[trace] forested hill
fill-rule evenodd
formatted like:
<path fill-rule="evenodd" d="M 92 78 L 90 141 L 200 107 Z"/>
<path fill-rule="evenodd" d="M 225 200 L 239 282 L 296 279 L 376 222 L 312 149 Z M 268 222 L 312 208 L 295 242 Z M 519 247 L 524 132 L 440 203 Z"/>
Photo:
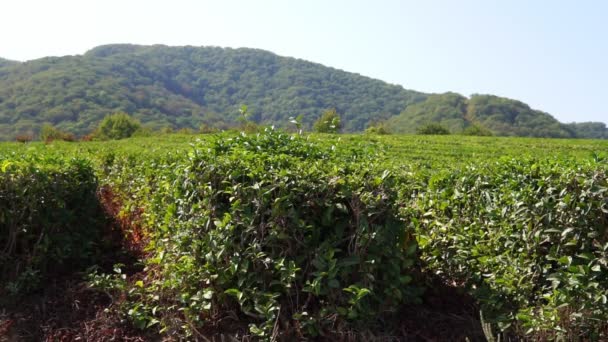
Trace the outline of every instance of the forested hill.
<path fill-rule="evenodd" d="M 281 57 L 267 51 L 243 48 L 141 46 L 131 45 L 109 45 L 95 48 L 80 56 L 40 59 L 6 67 L 0 69 L 0 136 L 6 138 L 18 132 L 35 131 L 44 122 L 49 122 L 78 135 L 89 133 L 106 114 L 121 110 L 133 115 L 154 128 L 169 126 L 176 128 L 188 127 L 196 129 L 204 123 L 221 127 L 234 123 L 238 115 L 238 108 L 243 104 L 248 105 L 251 118 L 257 122 L 287 125 L 289 117 L 303 114 L 305 125 L 310 126 L 327 108 L 336 108 L 342 119 L 346 131 L 362 131 L 371 118 L 395 116 L 411 103 L 424 100 L 427 95 L 377 80 L 293 58 Z"/>
<path fill-rule="evenodd" d="M 220 128 L 231 127 L 238 118 L 238 108 L 243 104 L 248 105 L 252 120 L 264 124 L 288 125 L 289 117 L 303 114 L 305 126 L 309 127 L 327 108 L 335 108 L 341 117 L 346 132 L 363 131 L 369 123 L 390 119 L 396 131 L 411 132 L 418 125 L 436 121 L 446 124 L 456 133 L 473 123 L 487 126 L 494 134 L 569 137 L 607 137 L 605 124 L 591 123 L 569 125 L 561 124 L 549 115 L 531 109 L 523 103 L 495 97 L 473 96 L 470 100 L 456 94 L 431 95 L 410 90 L 378 80 L 293 58 L 282 57 L 266 51 L 246 48 L 141 46 L 135 45 L 107 45 L 95 48 L 80 56 L 50 57 L 21 63 L 0 59 L 0 140 L 12 139 L 19 134 L 36 134 L 43 123 L 51 123 L 63 130 L 79 135 L 90 133 L 105 115 L 118 111 L 130 113 L 154 130 L 164 127 L 197 129 L 203 124 Z"/>
<path fill-rule="evenodd" d="M 548 113 L 532 109 L 523 102 L 491 95 L 480 95 L 476 94 L 468 98 L 456 93 L 432 94 L 424 101 L 409 106 L 399 115 L 391 118 L 388 122 L 388 126 L 396 133 L 415 133 L 417 128 L 432 123 L 438 123 L 453 133 L 462 133 L 474 127 L 486 130 L 496 135 L 508 136 L 571 138 L 585 138 L 608 139 L 608 130 L 605 124 L 600 122 L 571 123 L 567 124 L 561 123 Z"/>
<path fill-rule="evenodd" d="M 0 58 L 0 68 L 6 66 L 18 64 L 18 62 L 2 58 Z"/>

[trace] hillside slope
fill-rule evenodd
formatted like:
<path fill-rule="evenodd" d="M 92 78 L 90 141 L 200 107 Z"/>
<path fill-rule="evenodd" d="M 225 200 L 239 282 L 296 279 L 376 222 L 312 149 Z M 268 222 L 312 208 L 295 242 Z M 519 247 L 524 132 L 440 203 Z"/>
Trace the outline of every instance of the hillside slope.
<path fill-rule="evenodd" d="M 468 98 L 456 93 L 432 94 L 426 100 L 407 107 L 402 113 L 388 120 L 389 126 L 397 133 L 415 133 L 417 128 L 430 123 L 438 123 L 449 129 L 453 133 L 461 133 L 467 128 L 474 125 L 490 130 L 493 134 L 501 136 L 545 137 L 560 138 L 608 138 L 608 130 L 604 123 L 593 122 L 565 124 L 561 123 L 549 114 L 531 108 L 523 102 L 491 95 L 482 95 L 476 94 Z"/>
<path fill-rule="evenodd" d="M 77 134 L 85 134 L 92 130 L 105 114 L 120 110 L 130 113 L 154 128 L 165 126 L 198 128 L 202 123 L 224 126 L 235 121 L 240 105 L 248 104 L 253 121 L 285 125 L 289 117 L 304 114 L 304 124 L 309 125 L 328 108 L 336 108 L 343 116 L 346 131 L 362 131 L 370 118 L 394 116 L 410 104 L 426 99 L 426 94 L 404 89 L 400 86 L 293 58 L 281 57 L 266 51 L 242 48 L 141 46 L 131 45 L 109 45 L 95 48 L 80 56 L 46 58 L 0 68 L 0 136 L 7 138 L 17 132 L 35 131 L 42 122 L 49 122 Z"/>
<path fill-rule="evenodd" d="M 14 61 L 6 59 L 0 57 L 0 68 L 3 67 L 18 64 L 19 62 Z"/>
<path fill-rule="evenodd" d="M 488 95 L 474 95 L 470 99 L 454 93 L 432 95 L 410 90 L 378 80 L 294 58 L 282 57 L 267 51 L 244 48 L 143 46 L 122 44 L 97 47 L 80 56 L 49 57 L 22 63 L 0 59 L 0 140 L 12 139 L 19 134 L 36 135 L 42 124 L 48 122 L 77 135 L 90 133 L 105 115 L 118 111 L 124 111 L 133 115 L 153 129 L 164 127 L 197 129 L 203 124 L 226 129 L 238 119 L 238 109 L 243 103 L 248 105 L 252 120 L 260 123 L 286 126 L 291 116 L 304 115 L 304 126 L 309 127 L 327 108 L 335 108 L 340 115 L 346 132 L 362 131 L 372 122 L 387 120 L 394 132 L 413 133 L 418 126 L 431 122 L 439 122 L 457 133 L 474 124 L 488 129 L 497 135 L 608 138 L 608 130 L 603 123 L 562 124 L 550 115 L 533 109 L 521 102 Z"/>

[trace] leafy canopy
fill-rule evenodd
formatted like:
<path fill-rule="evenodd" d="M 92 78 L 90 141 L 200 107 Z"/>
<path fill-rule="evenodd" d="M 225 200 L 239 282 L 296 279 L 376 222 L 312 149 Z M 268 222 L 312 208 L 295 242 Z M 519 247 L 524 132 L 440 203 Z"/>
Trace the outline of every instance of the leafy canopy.
<path fill-rule="evenodd" d="M 315 122 L 314 127 L 315 131 L 321 133 L 336 133 L 342 128 L 340 116 L 337 113 L 335 109 L 330 109 L 325 111 L 321 117 Z"/>
<path fill-rule="evenodd" d="M 127 45 L 111 45 L 98 47 L 80 56 L 45 58 L 0 69 L 0 140 L 12 140 L 16 134 L 32 131 L 37 135 L 42 123 L 49 122 L 61 129 L 79 135 L 88 134 L 95 129 L 106 114 L 121 111 L 127 112 L 154 130 L 169 126 L 177 130 L 186 127 L 195 129 L 204 124 L 211 128 L 224 129 L 238 125 L 239 107 L 244 103 L 250 107 L 248 120 L 260 124 L 290 127 L 288 118 L 295 113 L 304 115 L 302 122 L 303 130 L 308 130 L 325 109 L 334 107 L 341 113 L 348 113 L 343 119 L 344 130 L 349 132 L 362 131 L 369 120 L 384 113 L 396 115 L 408 105 L 424 99 L 426 95 L 378 80 L 293 58 L 282 57 L 267 51 L 243 48 L 143 46 Z"/>
<path fill-rule="evenodd" d="M 114 140 L 127 138 L 131 136 L 136 132 L 141 129 L 141 125 L 139 121 L 122 112 L 119 112 L 105 117 L 99 126 L 95 134 L 96 138 L 103 140 Z"/>
<path fill-rule="evenodd" d="M 40 133 L 40 140 L 46 142 L 50 142 L 54 140 L 74 141 L 75 139 L 74 134 L 64 132 L 55 127 L 52 124 L 46 123 L 42 125 Z"/>
<path fill-rule="evenodd" d="M 449 129 L 446 127 L 440 124 L 436 123 L 429 123 L 416 129 L 416 133 L 422 135 L 449 135 L 450 133 Z"/>

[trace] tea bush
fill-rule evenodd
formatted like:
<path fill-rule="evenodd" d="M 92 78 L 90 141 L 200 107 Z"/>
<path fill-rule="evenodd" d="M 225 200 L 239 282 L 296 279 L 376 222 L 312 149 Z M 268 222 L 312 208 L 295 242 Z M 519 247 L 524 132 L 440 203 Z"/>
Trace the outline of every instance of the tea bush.
<path fill-rule="evenodd" d="M 382 313 L 396 310 L 400 305 L 418 299 L 419 289 L 412 284 L 416 247 L 398 216 L 396 179 L 391 173 L 374 164 L 371 155 L 366 162 L 350 163 L 348 157 L 310 142 L 304 137 L 267 130 L 261 134 L 218 138 L 210 143 L 202 142 L 194 146 L 186 162 L 177 164 L 164 176 L 156 174 L 156 189 L 140 199 L 145 211 L 165 214 L 145 218 L 151 223 L 149 253 L 145 277 L 128 288 L 129 299 L 123 306 L 123 313 L 139 327 L 159 326 L 163 332 L 186 336 L 210 328 L 218 320 L 237 314 L 239 320 L 249 323 L 249 333 L 264 338 L 285 334 L 295 334 L 301 337 L 322 335 L 339 326 L 362 328 L 376 323 L 375 318 Z"/>
<path fill-rule="evenodd" d="M 64 159 L 57 157 L 28 157 L 9 156 L 0 158 L 0 293 L 7 291 L 14 294 L 37 289 L 49 274 L 55 276 L 87 265 L 94 260 L 100 239 L 104 219 L 96 197 L 97 179 L 89 162 L 83 159 Z"/>
<path fill-rule="evenodd" d="M 289 339 L 338 337 L 368 329 L 373 334 L 392 334 L 404 318 L 394 312 L 420 297 L 417 285 L 429 283 L 422 277 L 430 272 L 474 296 L 482 310 L 487 336 L 499 333 L 506 339 L 554 340 L 605 340 L 608 329 L 606 309 L 607 273 L 606 142 L 458 136 L 344 135 L 293 135 L 268 130 L 259 134 L 169 135 L 103 142 L 0 143 L 0 299 L 13 298 L 7 290 L 26 291 L 63 272 L 89 264 L 95 259 L 99 242 L 95 173 L 100 180 L 100 193 L 111 202 L 128 238 L 137 249 L 145 269 L 131 265 L 114 267 L 117 274 L 92 274 L 91 282 L 115 296 L 110 312 L 161 338 L 195 340 L 226 334 L 245 338 L 244 334 Z M 16 235 L 20 244 L 9 247 Z"/>
<path fill-rule="evenodd" d="M 485 317 L 497 324 L 500 330 L 549 339 L 566 338 L 574 340 L 587 339 L 596 340 L 606 338 L 608 282 L 608 182 L 605 164 L 590 162 L 581 164 L 571 160 L 554 158 L 539 160 L 521 157 L 517 159 L 506 158 L 493 162 L 481 163 L 447 173 L 437 173 L 429 179 L 426 191 L 419 193 L 414 204 L 401 212 L 415 222 L 422 259 L 430 269 L 450 280 L 467 286 L 480 303 Z"/>

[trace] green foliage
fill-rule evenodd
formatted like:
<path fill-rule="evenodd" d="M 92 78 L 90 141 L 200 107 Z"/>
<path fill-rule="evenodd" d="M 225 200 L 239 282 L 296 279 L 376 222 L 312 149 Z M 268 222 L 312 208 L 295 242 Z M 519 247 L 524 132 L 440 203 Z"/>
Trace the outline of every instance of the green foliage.
<path fill-rule="evenodd" d="M 466 123 L 464 116 L 466 109 L 466 98 L 456 93 L 447 93 L 443 94 L 430 95 L 426 100 L 409 106 L 399 115 L 389 119 L 390 125 L 396 133 L 416 133 L 419 127 L 434 123 L 445 127 L 450 131 L 457 133 L 463 130 Z"/>
<path fill-rule="evenodd" d="M 338 133 L 342 126 L 341 123 L 341 119 L 335 109 L 330 109 L 323 112 L 322 116 L 314 123 L 314 130 L 319 133 Z"/>
<path fill-rule="evenodd" d="M 473 95 L 468 102 L 467 115 L 469 119 L 494 132 L 498 135 L 515 136 L 547 137 L 556 138 L 571 138 L 577 136 L 570 131 L 564 128 L 562 124 L 549 114 L 536 110 L 531 109 L 528 105 L 519 101 L 499 97 L 490 95 Z"/>
<path fill-rule="evenodd" d="M 436 123 L 428 123 L 428 124 L 421 126 L 416 129 L 416 133 L 420 135 L 448 135 L 450 134 L 450 130 L 446 127 L 440 124 Z"/>
<path fill-rule="evenodd" d="M 463 129 L 465 130 L 461 133 L 464 135 L 473 136 L 493 136 L 493 133 L 489 130 L 483 127 L 484 126 L 476 125 L 475 124 Z"/>
<path fill-rule="evenodd" d="M 599 122 L 585 122 L 581 123 L 572 123 L 564 125 L 565 129 L 573 131 L 574 136 L 587 138 L 594 139 L 608 139 L 608 129 L 605 123 Z"/>
<path fill-rule="evenodd" d="M 455 93 L 425 94 L 351 73 L 292 58 L 281 57 L 266 51 L 242 48 L 142 46 L 132 45 L 108 45 L 94 48 L 81 56 L 51 57 L 20 63 L 0 59 L 0 140 L 13 140 L 17 134 L 30 134 L 37 137 L 41 125 L 47 121 L 61 130 L 81 136 L 91 133 L 107 113 L 121 111 L 129 113 L 155 131 L 165 127 L 196 129 L 204 124 L 221 130 L 235 127 L 239 123 L 237 110 L 243 102 L 251 106 L 249 120 L 258 124 L 288 127 L 288 117 L 295 113 L 303 113 L 302 129 L 310 129 L 325 109 L 334 107 L 343 114 L 342 123 L 344 132 L 360 132 L 377 119 L 389 119 L 392 133 L 414 133 L 417 127 L 429 122 L 438 122 L 457 135 L 472 123 L 478 124 L 501 136 L 604 138 L 608 136 L 608 129 L 600 123 L 562 124 L 548 114 L 532 109 L 522 102 L 488 95 L 474 95 L 469 99 Z"/>
<path fill-rule="evenodd" d="M 218 133 L 220 130 L 217 128 L 210 126 L 206 124 L 202 124 L 199 128 L 198 132 L 204 134 L 214 133 Z"/>
<path fill-rule="evenodd" d="M 242 105 L 239 109 L 239 116 L 238 120 L 240 123 L 240 127 L 237 128 L 242 132 L 250 134 L 258 132 L 262 129 L 259 125 L 252 121 L 251 120 L 251 113 L 247 105 Z"/>
<path fill-rule="evenodd" d="M 14 157 L 6 158 L 0 157 L 0 298 L 5 291 L 14 294 L 35 290 L 42 286 L 49 275 L 56 276 L 61 273 L 80 269 L 94 261 L 101 239 L 101 228 L 104 222 L 102 213 L 96 198 L 97 181 L 91 166 L 85 159 L 64 159 L 52 157 L 22 158 Z"/>
<path fill-rule="evenodd" d="M 402 318 L 400 308 L 419 296 L 418 287 L 429 272 L 471 294 L 483 312 L 482 324 L 485 335 L 534 340 L 605 340 L 607 276 L 606 257 L 608 142 L 465 136 L 287 134 L 269 130 L 256 135 L 231 132 L 209 135 L 172 134 L 105 142 L 0 144 L 0 223 L 20 222 L 17 232 L 23 247 L 11 255 L 1 254 L 3 288 L 23 292 L 50 281 L 48 270 L 71 270 L 71 265 L 86 266 L 94 257 L 101 240 L 94 229 L 97 184 L 88 182 L 94 169 L 104 189 L 111 189 L 122 206 L 117 219 L 133 223 L 124 229 L 127 236 L 137 234 L 148 243 L 142 254 L 143 271 L 132 277 L 118 264 L 111 275 L 98 271 L 90 275 L 91 284 L 115 296 L 107 314 L 120 314 L 120 319 L 146 331 L 159 332 L 164 339 L 196 340 L 208 332 L 234 333 L 244 339 L 257 335 L 261 339 L 330 339 L 344 330 L 394 336 L 393 323 Z M 12 236 L 0 225 L 0 252 Z M 37 244 L 41 230 L 52 244 Z M 86 168 L 70 160 L 76 155 Z M 84 177 L 75 177 L 76 169 L 88 174 Z M 89 195 L 75 196 L 85 187 Z M 5 291 L 0 299 L 15 298 Z"/>
<path fill-rule="evenodd" d="M 289 118 L 289 122 L 294 125 L 298 134 L 302 134 L 303 132 L 303 123 L 302 125 L 303 117 L 305 117 L 301 114 L 296 117 L 291 117 Z"/>
<path fill-rule="evenodd" d="M 536 160 L 521 158 L 515 159 L 507 158 L 434 175 L 428 180 L 428 190 L 419 194 L 414 204 L 403 209 L 404 215 L 410 215 L 416 226 L 422 259 L 430 269 L 451 281 L 464 284 L 480 303 L 486 318 L 500 329 L 552 339 L 581 340 L 599 340 L 607 338 L 604 323 L 608 318 L 606 307 L 608 292 L 608 266 L 607 211 L 608 180 L 606 176 L 606 165 L 591 163 L 584 165 L 565 159 Z"/>
<path fill-rule="evenodd" d="M 496 135 L 503 136 L 519 136 L 565 138 L 605 138 L 608 134 L 608 129 L 600 123 L 562 124 L 550 115 L 540 111 L 532 109 L 527 105 L 519 101 L 490 95 L 472 95 L 470 99 L 456 93 L 432 94 L 424 101 L 413 104 L 407 107 L 400 114 L 389 119 L 389 123 L 395 133 L 414 133 L 421 127 L 431 122 L 446 126 L 452 133 L 470 135 L 485 135 L 491 132 Z"/>
<path fill-rule="evenodd" d="M 173 47 L 161 46 L 109 45 L 95 48 L 81 56 L 44 58 L 4 68 L 0 71 L 0 140 L 11 140 L 17 134 L 32 130 L 35 134 L 42 123 L 48 122 L 63 130 L 79 135 L 88 134 L 95 129 L 106 114 L 121 111 L 129 113 L 142 122 L 156 130 L 168 125 L 177 128 L 197 128 L 204 124 L 220 129 L 225 129 L 238 124 L 238 109 L 243 102 L 250 106 L 250 120 L 259 124 L 287 127 L 290 113 L 304 113 L 303 126 L 308 129 L 325 109 L 334 107 L 344 114 L 343 121 L 345 131 L 362 131 L 368 121 L 382 113 L 397 114 L 410 104 L 424 99 L 427 95 L 373 79 L 293 58 L 282 57 L 263 50 L 208 47 Z"/>
<path fill-rule="evenodd" d="M 389 124 L 385 121 L 377 121 L 373 123 L 372 123 L 366 128 L 365 133 L 367 134 L 384 135 L 391 134 L 392 129 L 391 131 Z"/>
<path fill-rule="evenodd" d="M 46 142 L 50 142 L 55 140 L 74 141 L 75 137 L 70 133 L 63 132 L 52 125 L 52 124 L 46 123 L 42 125 L 40 132 L 40 140 Z"/>
<path fill-rule="evenodd" d="M 6 59 L 2 58 L 0 58 L 0 68 L 4 67 L 11 66 L 19 64 L 19 62 Z"/>
<path fill-rule="evenodd" d="M 150 218 L 151 256 L 146 261 L 149 271 L 142 284 L 131 287 L 129 300 L 123 311 L 137 326 L 146 327 L 159 323 L 159 328 L 169 331 L 181 331 L 184 336 L 207 327 L 211 315 L 224 315 L 236 309 L 240 320 L 250 323 L 250 333 L 269 340 L 276 325 L 299 327 L 301 337 L 327 334 L 334 324 L 374 325 L 376 314 L 397 309 L 399 305 L 416 299 L 418 289 L 411 284 L 416 245 L 407 235 L 405 225 L 398 217 L 396 178 L 388 171 L 374 164 L 371 154 L 358 163 L 352 163 L 352 153 L 342 154 L 308 141 L 305 137 L 267 130 L 261 134 L 218 138 L 207 143 L 197 144 L 186 162 L 166 169 L 166 174 L 159 175 L 159 170 L 144 171 L 150 178 L 132 179 L 133 166 L 116 161 L 114 171 L 131 191 L 139 184 L 157 184 L 138 197 L 146 212 L 158 213 Z"/>
<path fill-rule="evenodd" d="M 136 130 L 131 136 L 132 137 L 149 137 L 157 135 L 163 132 L 163 130 L 159 131 L 154 131 L 151 127 L 147 126 L 142 126 Z M 188 128 L 185 128 L 184 130 L 179 132 L 190 134 L 194 132 Z"/>
<path fill-rule="evenodd" d="M 161 133 L 159 134 L 165 134 L 165 135 L 169 134 L 173 134 L 175 131 L 173 127 L 171 126 L 164 126 L 166 127 L 162 127 L 159 132 Z"/>
<path fill-rule="evenodd" d="M 102 120 L 94 134 L 95 138 L 101 140 L 115 140 L 127 138 L 131 136 L 141 129 L 141 125 L 139 121 L 133 118 L 127 114 L 122 112 L 118 112 L 107 116 Z"/>

